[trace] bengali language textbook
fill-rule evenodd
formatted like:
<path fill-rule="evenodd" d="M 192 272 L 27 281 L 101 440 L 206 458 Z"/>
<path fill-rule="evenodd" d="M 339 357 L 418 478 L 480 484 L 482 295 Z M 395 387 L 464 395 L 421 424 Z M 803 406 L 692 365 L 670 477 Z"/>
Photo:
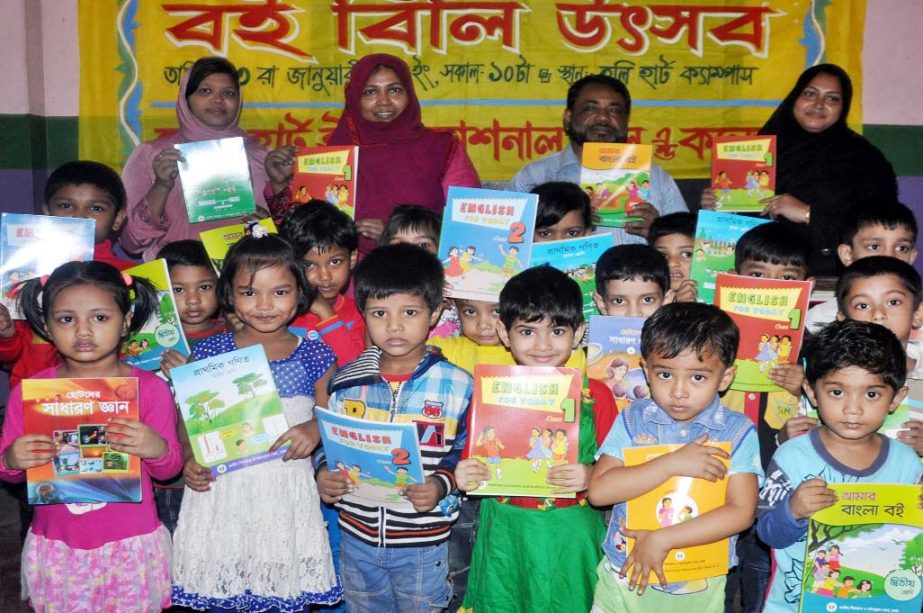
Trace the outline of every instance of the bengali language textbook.
<path fill-rule="evenodd" d="M 782 390 L 768 379 L 768 373 L 775 365 L 796 363 L 801 348 L 804 330 L 805 316 L 812 285 L 811 281 L 793 281 L 750 277 L 728 274 L 719 274 L 716 281 L 715 305 L 729 314 L 740 330 L 740 341 L 735 363 L 737 371 L 730 389 L 745 391 L 774 392 Z"/>
<path fill-rule="evenodd" d="M 356 199 L 359 146 L 334 146 L 301 147 L 298 151 L 296 157 L 295 173 L 291 185 L 293 202 L 297 204 L 305 204 L 311 199 L 324 200 L 334 205 L 354 219 Z"/>
<path fill-rule="evenodd" d="M 649 386 L 641 366 L 640 338 L 645 318 L 621 317 L 594 315 L 589 318 L 589 341 L 587 347 L 587 376 L 603 383 L 611 390 L 619 411 L 625 409 L 635 400 L 650 397 Z"/>
<path fill-rule="evenodd" d="M 640 144 L 586 142 L 583 146 L 582 152 L 580 185 L 589 195 L 599 218 L 597 225 L 619 227 L 630 221 L 641 221 L 643 218 L 631 216 L 632 207 L 650 200 L 650 180 L 653 146 Z"/>
<path fill-rule="evenodd" d="M 207 253 L 216 271 L 219 275 L 228 251 L 235 244 L 246 234 L 247 224 L 239 223 L 208 230 L 199 233 L 200 238 Z M 277 234 L 277 229 L 271 218 L 260 219 L 258 223 L 266 228 L 270 233 Z"/>
<path fill-rule="evenodd" d="M 673 477 L 641 496 L 626 502 L 626 527 L 633 530 L 655 530 L 684 522 L 725 505 L 728 480 L 726 475 L 722 480 L 714 482 L 690 477 Z M 663 569 L 668 583 L 695 581 L 728 574 L 729 561 L 729 539 L 723 539 L 714 543 L 671 550 L 663 562 Z M 637 466 L 679 449 L 684 445 L 673 444 L 623 448 L 624 464 L 628 466 Z M 711 442 L 706 444 L 720 448 L 730 454 L 732 445 L 726 442 Z M 633 539 L 627 539 L 627 546 L 630 552 L 634 545 Z M 653 585 L 659 581 L 652 572 L 650 579 Z M 728 467 L 730 461 L 725 458 L 717 458 Z"/>
<path fill-rule="evenodd" d="M 152 371 L 159 371 L 162 354 L 167 350 L 176 351 L 187 358 L 191 352 L 183 331 L 175 301 L 166 261 L 162 259 L 157 259 L 129 269 L 124 272 L 134 277 L 144 278 L 151 282 L 157 294 L 157 307 L 143 326 L 126 338 L 120 350 L 120 356 L 125 362 L 142 369 Z"/>
<path fill-rule="evenodd" d="M 690 278 L 697 282 L 698 301 L 708 304 L 714 303 L 715 280 L 718 273 L 733 273 L 735 269 L 735 248 L 738 240 L 751 229 L 770 220 L 763 218 L 749 217 L 700 209 L 697 218 L 696 233 L 694 241 L 694 252 L 690 272 Z"/>
<path fill-rule="evenodd" d="M 197 462 L 204 467 L 208 467 L 215 476 L 282 457 L 288 446 L 269 453 L 269 448 L 289 428 L 263 346 L 256 345 L 203 359 L 171 369 L 174 394 Z"/>
<path fill-rule="evenodd" d="M 58 266 L 71 261 L 91 261 L 94 255 L 95 221 L 86 219 L 10 213 L 1 213 L 0 218 L 0 303 L 7 308 L 14 319 L 23 319 L 18 303 L 18 296 L 24 281 L 52 273 Z M 54 245 L 54 249 L 49 249 L 49 245 Z"/>
<path fill-rule="evenodd" d="M 555 241 L 533 243 L 529 267 L 547 264 L 564 272 L 579 285 L 583 296 L 583 311 L 586 319 L 598 312 L 592 295 L 596 291 L 595 277 L 596 263 L 604 252 L 613 245 L 614 237 L 609 233 Z"/>
<path fill-rule="evenodd" d="M 808 522 L 804 568 L 779 569 L 801 580 L 802 591 L 800 613 L 828 613 L 836 611 L 855 613 L 920 613 L 923 602 L 923 511 L 918 508 L 920 485 L 903 485 L 860 483 L 828 484 L 838 495 L 834 504 L 813 514 Z"/>
<path fill-rule="evenodd" d="M 765 206 L 760 201 L 775 194 L 776 165 L 776 137 L 772 135 L 756 135 L 752 136 L 714 136 L 712 145 L 711 186 L 715 191 L 717 199 L 717 209 L 727 212 L 761 212 Z"/>
<path fill-rule="evenodd" d="M 575 498 L 575 493 L 554 494 L 555 487 L 546 482 L 548 470 L 554 466 L 576 463 L 578 456 L 582 377 L 579 369 L 556 367 L 479 365 L 474 370 L 474 395 L 471 406 L 467 456 L 482 461 L 490 471 L 490 479 L 467 493 L 474 495 Z"/>
<path fill-rule="evenodd" d="M 114 417 L 139 420 L 138 379 L 133 377 L 24 379 L 22 385 L 24 420 L 24 433 L 49 435 L 54 441 L 56 455 L 50 463 L 26 470 L 28 504 L 141 502 L 141 459 L 137 456 L 112 450 L 107 446 L 117 435 L 107 433 L 108 422 Z"/>
<path fill-rule="evenodd" d="M 536 194 L 458 187 L 449 188 L 442 226 L 438 256 L 444 267 L 447 292 L 450 297 L 496 302 L 501 290 L 510 278 L 529 267 L 538 201 Z"/>
<path fill-rule="evenodd" d="M 224 138 L 175 144 L 174 147 L 180 151 L 186 161 L 178 163 L 180 180 L 190 223 L 202 222 L 235 217 L 255 212 L 255 202 L 243 137 Z"/>
<path fill-rule="evenodd" d="M 409 486 L 423 483 L 425 478 L 420 450 L 418 429 L 433 426 L 421 423 L 394 423 L 364 420 L 317 407 L 315 414 L 318 421 L 328 470 L 338 472 L 348 480 L 354 488 L 345 499 L 365 505 L 406 509 L 413 506 L 404 495 L 404 490 Z"/>

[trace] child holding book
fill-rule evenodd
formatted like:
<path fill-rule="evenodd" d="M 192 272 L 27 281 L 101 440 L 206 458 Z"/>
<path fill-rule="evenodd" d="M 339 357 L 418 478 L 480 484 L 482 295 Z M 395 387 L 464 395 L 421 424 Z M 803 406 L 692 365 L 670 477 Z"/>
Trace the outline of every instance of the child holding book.
<path fill-rule="evenodd" d="M 282 458 L 224 474 L 216 482 L 208 469 L 198 464 L 186 440 L 184 447 L 186 491 L 174 537 L 173 596 L 174 603 L 199 610 L 265 611 L 269 607 L 298 612 L 312 604 L 332 604 L 343 595 L 336 579 L 309 456 L 320 439 L 312 408 L 327 403 L 327 384 L 335 369 L 333 352 L 320 340 L 304 339 L 288 331 L 292 321 L 315 301 L 315 292 L 305 279 L 301 262 L 285 240 L 275 235 L 258 232 L 242 239 L 228 251 L 217 288 L 221 308 L 234 313 L 242 324 L 236 332 L 215 335 L 194 345 L 192 361 L 259 344 L 263 345 L 289 427 L 270 448 L 270 453 L 286 444 L 290 446 Z"/>
<path fill-rule="evenodd" d="M 452 593 L 448 581 L 447 546 L 450 528 L 458 513 L 453 473 L 466 441 L 466 417 L 472 390 L 471 376 L 425 345 L 430 328 L 437 321 L 444 279 L 441 265 L 434 255 L 414 246 L 399 244 L 376 248 L 357 266 L 355 278 L 356 301 L 365 319 L 372 346 L 338 373 L 331 382 L 330 410 L 371 421 L 424 422 L 432 426 L 420 432 L 425 482 L 406 486 L 402 495 L 407 501 L 401 508 L 370 507 L 350 499 L 350 480 L 339 472 L 328 468 L 323 448 L 315 454 L 318 484 L 324 502 L 336 504 L 342 533 L 341 568 L 347 611 L 432 611 L 447 607 Z"/>
<path fill-rule="evenodd" d="M 155 375 L 120 361 L 119 348 L 126 335 L 140 328 L 157 304 L 156 292 L 143 279 L 132 279 L 104 262 L 73 262 L 57 268 L 45 281 L 35 279 L 27 283 L 21 295 L 21 306 L 28 322 L 59 352 L 60 364 L 30 375 L 37 379 L 125 377 L 138 378 L 140 420 L 112 417 L 106 425 L 108 449 L 141 457 L 141 503 L 109 503 L 78 505 L 51 504 L 37 507 L 22 553 L 22 593 L 36 611 L 157 611 L 170 605 L 170 535 L 157 518 L 151 488 L 151 478 L 170 478 L 181 468 L 182 456 L 176 434 L 176 411 L 168 386 Z M 24 434 L 22 388 L 18 385 L 11 393 L 0 443 L 0 479 L 16 482 L 25 480 L 25 470 L 49 463 L 57 454 L 50 434 Z"/>
<path fill-rule="evenodd" d="M 593 505 L 613 505 L 613 514 L 603 547 L 606 556 L 597 571 L 598 579 L 592 610 L 597 612 L 694 610 L 708 612 L 724 611 L 725 576 L 719 576 L 694 584 L 667 584 L 661 565 L 671 550 L 729 539 L 729 558 L 731 567 L 736 561 L 734 542 L 736 535 L 752 524 L 757 501 L 758 481 L 763 477 L 755 428 L 746 417 L 723 406 L 718 395 L 729 387 L 736 370 L 734 364 L 739 338 L 738 329 L 728 315 L 714 306 L 697 303 L 672 303 L 661 308 L 644 323 L 641 340 L 642 364 L 653 398 L 638 400 L 621 413 L 597 455 L 598 463 L 590 482 L 589 495 Z M 683 522 L 652 531 L 626 529 L 626 502 L 642 495 L 673 477 L 688 477 L 716 481 L 727 478 L 725 505 Z M 682 443 L 679 449 L 637 466 L 624 466 L 625 447 Z M 719 460 L 729 454 L 707 442 L 731 442 L 730 469 Z M 637 539 L 629 554 L 622 544 L 625 537 Z M 659 578 L 659 585 L 648 586 L 651 571 Z"/>
<path fill-rule="evenodd" d="M 539 196 L 534 237 L 535 242 L 555 241 L 581 237 L 593 232 L 592 213 L 589 196 L 575 183 L 554 181 L 540 184 L 530 191 Z"/>
<path fill-rule="evenodd" d="M 856 321 L 842 321 L 826 325 L 808 345 L 805 393 L 820 415 L 821 425 L 808 434 L 786 442 L 774 454 L 760 495 L 757 528 L 760 538 L 771 546 L 776 569 L 770 584 L 764 611 L 771 613 L 797 611 L 800 603 L 808 520 L 812 514 L 833 504 L 836 496 L 827 484 L 850 482 L 919 484 L 923 470 L 915 452 L 903 443 L 886 438 L 877 432 L 888 415 L 900 404 L 907 392 L 903 385 L 906 375 L 906 359 L 899 339 L 884 327 Z"/>
<path fill-rule="evenodd" d="M 670 272 L 666 258 L 654 248 L 647 245 L 630 244 L 616 246 L 606 250 L 597 262 L 596 269 L 596 291 L 593 295 L 597 307 L 602 315 L 626 317 L 649 317 L 663 305 L 674 301 L 674 292 L 671 288 Z"/>
<path fill-rule="evenodd" d="M 658 217 L 652 222 L 648 234 L 648 244 L 662 254 L 667 259 L 670 275 L 670 288 L 674 294 L 674 301 L 681 302 L 695 301 L 698 295 L 695 281 L 689 278 L 694 250 L 696 223 L 695 215 L 685 212 L 679 212 Z"/>

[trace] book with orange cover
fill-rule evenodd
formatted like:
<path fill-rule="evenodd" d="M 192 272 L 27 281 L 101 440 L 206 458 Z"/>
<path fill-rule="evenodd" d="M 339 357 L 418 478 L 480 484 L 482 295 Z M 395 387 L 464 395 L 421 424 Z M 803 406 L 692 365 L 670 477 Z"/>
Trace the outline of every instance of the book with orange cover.
<path fill-rule="evenodd" d="M 713 138 L 712 150 L 711 185 L 718 199 L 716 209 L 726 212 L 761 212 L 765 206 L 761 201 L 775 194 L 776 170 L 776 137 L 772 135 L 755 135 L 753 136 L 717 136 Z"/>
<path fill-rule="evenodd" d="M 296 156 L 295 172 L 291 184 L 292 195 L 294 204 L 305 204 L 311 199 L 324 200 L 334 205 L 354 219 L 356 199 L 359 146 L 330 146 L 312 146 L 300 148 Z"/>
<path fill-rule="evenodd" d="M 631 215 L 632 206 L 649 201 L 650 195 L 650 173 L 653 149 L 651 145 L 620 143 L 605 143 L 585 142 L 582 151 L 580 185 L 589 195 L 599 218 L 597 225 L 619 227 L 630 221 L 641 221 L 642 218 Z"/>

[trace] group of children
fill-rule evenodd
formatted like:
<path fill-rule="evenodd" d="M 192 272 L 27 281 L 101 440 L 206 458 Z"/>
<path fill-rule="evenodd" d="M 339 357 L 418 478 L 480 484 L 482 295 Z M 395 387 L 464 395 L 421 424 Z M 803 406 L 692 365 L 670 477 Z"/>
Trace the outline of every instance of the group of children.
<path fill-rule="evenodd" d="M 13 364 L 13 385 L 26 378 L 133 376 L 140 380 L 140 420 L 113 419 L 107 430 L 110 448 L 142 458 L 143 502 L 37 506 L 23 549 L 23 592 L 37 611 L 158 610 L 171 604 L 214 611 L 321 611 L 343 600 L 347 611 L 623 611 L 724 610 L 739 594 L 744 610 L 795 611 L 801 584 L 770 573 L 770 547 L 777 570 L 802 573 L 807 517 L 835 501 L 828 484 L 846 481 L 920 483 L 923 427 L 917 422 L 902 423 L 892 440 L 876 433 L 923 371 L 911 334 L 923 323 L 921 279 L 912 266 L 917 225 L 907 208 L 896 203 L 853 215 L 839 253 L 847 268 L 836 288 L 836 308 L 817 311 L 815 319 L 838 320 L 816 328 L 803 363 L 774 365 L 768 375 L 784 392 L 760 394 L 729 392 L 740 335 L 731 318 L 716 307 L 695 302 L 697 287 L 689 278 L 695 220 L 689 213 L 664 216 L 652 223 L 648 245 L 621 245 L 609 250 L 597 261 L 595 303 L 602 315 L 644 317 L 640 354 L 651 395 L 618 408 L 612 389 L 600 381 L 584 379 L 576 463 L 553 462 L 547 482 L 573 498 L 479 497 L 469 494 L 497 473 L 465 453 L 475 364 L 585 367 L 583 298 L 577 283 L 553 267 L 530 268 L 511 278 L 494 302 L 444 298 L 445 274 L 436 256 L 440 220 L 420 207 L 397 207 L 377 248 L 359 262 L 354 222 L 327 202 L 313 201 L 286 212 L 278 236 L 254 231 L 230 249 L 219 276 L 198 241 L 183 241 L 163 247 L 183 328 L 195 360 L 258 344 L 264 347 L 289 425 L 271 449 L 288 446 L 283 458 L 215 478 L 194 460 L 167 383 L 118 359 L 125 335 L 142 325 L 153 308 L 153 291 L 145 281 L 118 272 L 131 264 L 112 255 L 109 238 L 124 218 L 124 190 L 114 172 L 91 162 L 74 162 L 55 171 L 46 188 L 44 214 L 95 218 L 98 256 L 91 262 L 68 264 L 24 286 L 20 299 L 27 321 L 12 321 L 0 306 L 0 361 Z M 426 422 L 436 434 L 420 441 L 426 479 L 401 488 L 406 504 L 391 508 L 364 505 L 349 497 L 354 484 L 338 470 L 328 468 L 313 411 L 315 405 L 371 421 Z M 675 476 L 728 481 L 724 505 L 650 531 L 626 528 L 626 504 Z M 754 277 L 806 279 L 807 252 L 791 227 L 772 221 L 750 231 L 737 244 L 735 272 Z M 13 388 L 0 441 L 0 479 L 22 482 L 26 471 L 56 457 L 53 437 L 23 432 L 22 392 Z M 574 184 L 540 185 L 536 241 L 586 236 L 593 228 L 589 198 Z M 732 574 L 692 583 L 666 583 L 662 565 L 670 550 L 729 539 Z M 642 464 L 626 466 L 624 448 L 679 443 L 678 450 Z M 164 378 L 186 358 L 166 351 L 161 365 Z M 814 420 L 798 410 L 802 393 L 820 417 Z"/>

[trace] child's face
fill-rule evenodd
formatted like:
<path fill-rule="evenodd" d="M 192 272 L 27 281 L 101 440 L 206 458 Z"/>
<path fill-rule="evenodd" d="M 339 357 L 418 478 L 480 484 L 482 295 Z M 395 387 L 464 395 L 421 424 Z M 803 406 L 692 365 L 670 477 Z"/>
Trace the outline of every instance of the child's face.
<path fill-rule="evenodd" d="M 752 260 L 745 260 L 737 271 L 738 275 L 779 280 L 805 280 L 807 277 L 807 271 L 805 267 L 788 264 L 774 264 L 770 262 L 759 262 Z"/>
<path fill-rule="evenodd" d="M 811 404 L 817 408 L 821 420 L 825 427 L 820 434 L 838 442 L 864 441 L 875 435 L 888 415 L 895 410 L 907 393 L 906 386 L 896 392 L 885 382 L 880 374 L 874 374 L 855 365 L 831 371 L 811 385 L 805 380 L 803 388 Z"/>
<path fill-rule="evenodd" d="M 688 348 L 672 358 L 668 358 L 655 351 L 643 359 L 641 363 L 648 382 L 653 400 L 676 422 L 689 423 L 714 401 L 718 393 L 727 389 L 734 377 L 735 367 L 723 364 L 715 352 L 707 351 L 700 358 L 692 348 Z"/>
<path fill-rule="evenodd" d="M 287 267 L 279 266 L 264 268 L 252 272 L 249 268 L 241 266 L 232 280 L 232 296 L 234 311 L 244 326 L 262 334 L 270 334 L 286 328 L 296 315 L 298 300 L 298 286 L 293 274 Z"/>
<path fill-rule="evenodd" d="M 118 230 L 124 221 L 125 217 L 125 209 L 118 210 L 114 201 L 109 193 L 92 184 L 83 184 L 77 185 L 69 184 L 62 187 L 55 192 L 47 203 L 43 203 L 43 211 L 45 215 L 72 218 L 91 219 L 95 221 L 95 243 L 100 243 L 106 240 L 110 234 Z"/>
<path fill-rule="evenodd" d="M 556 223 L 548 226 L 544 226 L 536 229 L 534 235 L 534 242 L 544 242 L 561 240 L 585 236 L 589 233 L 589 229 L 584 224 L 583 216 L 581 210 L 572 210 L 567 213 Z"/>
<path fill-rule="evenodd" d="M 583 336 L 586 325 L 582 324 L 575 330 L 567 326 L 553 324 L 550 318 L 546 317 L 539 321 L 528 322 L 517 318 L 508 330 L 501 322 L 497 329 L 503 344 L 509 348 L 517 364 L 528 366 L 564 366 Z"/>
<path fill-rule="evenodd" d="M 610 280 L 606 282 L 604 297 L 597 292 L 593 293 L 595 303 L 601 314 L 611 316 L 634 317 L 650 317 L 665 301 L 665 295 L 660 286 L 654 281 L 646 281 L 640 278 L 626 280 Z"/>
<path fill-rule="evenodd" d="M 671 289 L 676 292 L 682 283 L 689 278 L 690 271 L 694 248 L 694 241 L 692 237 L 677 233 L 660 236 L 653 245 L 655 249 L 666 257 L 669 266 Z"/>
<path fill-rule="evenodd" d="M 438 238 L 432 230 L 428 228 L 408 228 L 395 233 L 388 243 L 390 245 L 402 243 L 411 244 L 415 245 L 434 255 L 437 255 L 438 249 Z"/>
<path fill-rule="evenodd" d="M 348 285 L 351 272 L 356 263 L 357 252 L 338 246 L 334 246 L 322 251 L 317 248 L 313 248 L 304 255 L 303 260 L 305 262 L 306 278 L 309 284 L 316 289 L 319 295 L 332 306 L 340 294 Z"/>
<path fill-rule="evenodd" d="M 499 319 L 499 303 L 475 300 L 455 299 L 456 308 L 461 326 L 462 334 L 467 338 L 480 346 L 497 346 L 500 342 L 497 330 Z"/>
<path fill-rule="evenodd" d="M 923 305 L 914 308 L 914 296 L 907 290 L 896 276 L 889 274 L 857 279 L 853 282 L 844 302 L 846 311 L 837 315 L 839 319 L 849 319 L 880 324 L 891 330 L 905 346 L 912 330 L 923 325 Z"/>
<path fill-rule="evenodd" d="M 171 282 L 173 286 L 174 298 L 182 325 L 185 332 L 198 332 L 208 329 L 219 307 L 216 289 L 217 281 L 217 276 L 211 267 L 180 265 L 174 265 L 169 272 Z"/>
<path fill-rule="evenodd" d="M 54 299 L 46 319 L 47 330 L 53 344 L 68 363 L 80 363 L 83 367 L 117 360 L 119 346 L 128 332 L 130 313 L 123 316 L 112 293 L 92 284 L 83 284 L 69 287 L 58 292 Z"/>
<path fill-rule="evenodd" d="M 871 256 L 884 256 L 893 257 L 912 265 L 917 257 L 913 234 L 904 226 L 898 225 L 891 229 L 879 224 L 869 224 L 859 229 L 850 244 L 839 244 L 838 249 L 838 256 L 845 266 L 851 265 L 854 261 Z"/>
<path fill-rule="evenodd" d="M 363 314 L 371 342 L 382 350 L 381 365 L 382 371 L 391 374 L 404 374 L 412 372 L 422 358 L 425 352 L 425 345 L 430 329 L 438 321 L 439 311 L 430 309 L 422 295 L 399 293 L 383 298 L 368 298 Z"/>

